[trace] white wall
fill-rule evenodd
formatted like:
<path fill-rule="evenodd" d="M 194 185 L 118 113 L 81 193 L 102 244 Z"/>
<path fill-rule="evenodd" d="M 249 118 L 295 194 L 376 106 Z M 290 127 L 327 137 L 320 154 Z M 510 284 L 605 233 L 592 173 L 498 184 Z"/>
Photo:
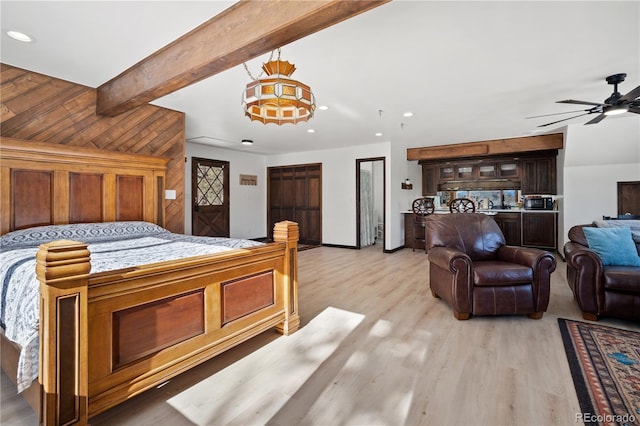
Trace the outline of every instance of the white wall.
<path fill-rule="evenodd" d="M 630 114 L 624 117 L 610 117 L 596 125 L 587 125 L 577 124 L 568 126 L 565 134 L 564 163 L 561 180 L 564 193 L 561 208 L 562 216 L 559 248 L 563 248 L 569 229 L 576 224 L 590 223 L 596 219 L 601 219 L 603 215 L 617 216 L 617 181 L 640 181 L 640 121 L 637 115 Z"/>
<path fill-rule="evenodd" d="M 186 150 L 187 161 L 185 165 L 185 234 L 192 234 L 191 211 L 192 194 L 191 185 L 191 163 L 192 157 L 203 158 L 230 162 L 230 236 L 237 238 L 259 238 L 267 236 L 266 211 L 266 173 L 265 156 L 225 149 L 194 143 L 186 143 Z M 257 175 L 257 186 L 239 185 L 239 174 Z"/>
<path fill-rule="evenodd" d="M 230 194 L 231 216 L 230 233 L 232 237 L 245 238 L 266 237 L 266 167 L 314 163 L 322 163 L 323 243 L 345 246 L 356 246 L 356 199 L 355 195 L 356 159 L 386 157 L 386 169 L 387 205 L 383 207 L 387 218 L 387 227 L 385 231 L 385 249 L 389 250 L 401 247 L 404 243 L 404 223 L 400 211 L 409 209 L 412 200 L 420 195 L 420 169 L 416 162 L 406 162 L 406 147 L 395 146 L 395 158 L 391 156 L 391 144 L 387 142 L 354 147 L 347 147 L 342 149 L 322 150 L 268 156 L 224 149 L 201 144 L 187 143 L 186 148 L 187 161 L 185 169 L 185 233 L 191 234 L 191 157 L 199 157 L 230 162 Z M 258 176 L 258 186 L 239 186 L 239 174 L 253 174 Z M 401 190 L 400 185 L 408 176 L 415 185 L 412 191 Z M 392 182 L 391 175 L 396 176 Z M 407 171 L 410 165 L 412 172 Z"/>
<path fill-rule="evenodd" d="M 356 184 L 356 159 L 383 157 L 387 158 L 386 183 L 388 189 L 390 184 L 390 143 L 381 143 L 368 145 L 329 150 L 322 150 L 266 156 L 266 167 L 314 163 L 322 163 L 322 243 L 329 244 L 356 247 L 356 196 L 355 192 Z M 397 247 L 390 244 L 389 233 L 394 234 L 400 232 L 396 224 L 395 229 L 386 229 L 385 249 Z M 388 218 L 392 217 L 387 205 L 386 212 Z M 399 189 L 400 180 L 396 181 Z M 389 193 L 394 191 L 387 191 L 389 200 Z"/>

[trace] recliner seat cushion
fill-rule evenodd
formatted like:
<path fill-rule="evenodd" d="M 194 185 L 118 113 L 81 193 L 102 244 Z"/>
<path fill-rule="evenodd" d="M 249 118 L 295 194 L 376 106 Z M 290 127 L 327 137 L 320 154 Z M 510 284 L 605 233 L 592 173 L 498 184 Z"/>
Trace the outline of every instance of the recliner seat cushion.
<path fill-rule="evenodd" d="M 517 284 L 525 284 L 533 282 L 533 271 L 530 267 L 508 262 L 494 260 L 492 261 L 479 261 L 473 262 L 473 275 L 474 285 L 479 286 L 511 286 Z"/>

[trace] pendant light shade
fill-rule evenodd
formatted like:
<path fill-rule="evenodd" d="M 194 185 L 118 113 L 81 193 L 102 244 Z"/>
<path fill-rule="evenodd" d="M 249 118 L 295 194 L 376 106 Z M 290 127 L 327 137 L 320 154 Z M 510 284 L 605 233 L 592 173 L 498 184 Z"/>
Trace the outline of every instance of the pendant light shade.
<path fill-rule="evenodd" d="M 280 60 L 278 52 L 278 59 L 265 63 L 262 68 L 266 76 L 248 83 L 243 93 L 242 104 L 246 116 L 252 120 L 256 120 L 265 124 L 270 123 L 281 125 L 287 123 L 295 124 L 299 122 L 307 122 L 313 115 L 316 107 L 315 98 L 309 86 L 293 79 L 289 78 L 296 69 L 294 64 Z"/>

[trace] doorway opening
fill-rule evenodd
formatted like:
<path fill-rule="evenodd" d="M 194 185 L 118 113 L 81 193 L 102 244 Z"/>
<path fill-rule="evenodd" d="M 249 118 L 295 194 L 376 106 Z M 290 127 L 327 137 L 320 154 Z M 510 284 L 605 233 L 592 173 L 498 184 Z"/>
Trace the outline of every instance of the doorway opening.
<path fill-rule="evenodd" d="M 385 240 L 386 218 L 385 212 L 386 200 L 386 187 L 385 183 L 386 163 L 385 157 L 375 157 L 377 158 L 356 159 L 356 245 L 358 249 L 374 245 L 379 246 L 383 252 L 385 248 Z"/>

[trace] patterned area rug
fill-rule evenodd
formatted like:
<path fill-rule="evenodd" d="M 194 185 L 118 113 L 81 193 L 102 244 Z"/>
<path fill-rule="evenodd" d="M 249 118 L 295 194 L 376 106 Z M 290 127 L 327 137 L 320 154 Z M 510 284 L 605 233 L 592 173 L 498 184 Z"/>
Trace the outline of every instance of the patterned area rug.
<path fill-rule="evenodd" d="M 601 325 L 563 319 L 558 319 L 564 345 L 582 413 L 576 413 L 576 423 L 584 422 L 585 425 L 640 425 L 640 333 Z"/>

